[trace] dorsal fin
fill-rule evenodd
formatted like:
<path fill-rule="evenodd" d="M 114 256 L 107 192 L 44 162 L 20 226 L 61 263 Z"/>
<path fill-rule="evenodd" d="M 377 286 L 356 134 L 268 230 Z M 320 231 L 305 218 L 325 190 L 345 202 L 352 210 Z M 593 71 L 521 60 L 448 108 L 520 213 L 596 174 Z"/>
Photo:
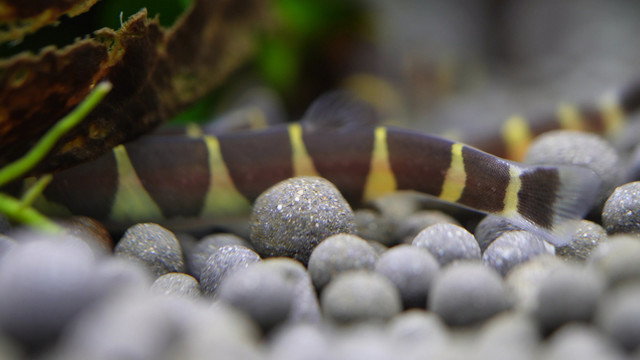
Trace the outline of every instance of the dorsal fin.
<path fill-rule="evenodd" d="M 352 93 L 344 90 L 335 90 L 321 96 L 312 103 L 305 113 L 301 121 L 305 129 L 329 128 L 372 127 L 381 124 L 381 117 L 377 110 L 372 106 Z"/>

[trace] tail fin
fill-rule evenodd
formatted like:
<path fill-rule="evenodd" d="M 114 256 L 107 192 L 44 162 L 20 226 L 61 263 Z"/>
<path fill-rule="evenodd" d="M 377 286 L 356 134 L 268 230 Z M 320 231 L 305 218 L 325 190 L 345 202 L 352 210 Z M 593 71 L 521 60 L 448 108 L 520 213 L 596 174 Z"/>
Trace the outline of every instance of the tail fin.
<path fill-rule="evenodd" d="M 520 186 L 518 193 L 517 210 L 503 215 L 516 225 L 543 236 L 551 243 L 557 246 L 565 245 L 569 242 L 577 224 L 592 207 L 601 183 L 599 177 L 591 170 L 583 167 L 573 166 L 534 166 L 524 168 L 519 176 Z"/>

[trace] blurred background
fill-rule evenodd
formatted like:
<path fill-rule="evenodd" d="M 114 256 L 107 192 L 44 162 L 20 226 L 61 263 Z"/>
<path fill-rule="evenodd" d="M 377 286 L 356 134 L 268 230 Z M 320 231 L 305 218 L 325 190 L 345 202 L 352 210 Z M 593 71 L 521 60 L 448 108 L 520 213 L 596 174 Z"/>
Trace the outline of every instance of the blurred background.
<path fill-rule="evenodd" d="M 475 132 L 496 132 L 501 121 L 515 112 L 530 114 L 553 111 L 559 101 L 591 101 L 605 91 L 624 85 L 635 79 L 640 68 L 640 2 L 633 0 L 331 0 L 268 0 L 264 26 L 255 35 L 258 50 L 250 60 L 220 87 L 178 117 L 175 121 L 204 121 L 214 118 L 232 106 L 244 92 L 257 87 L 266 88 L 280 100 L 287 121 L 299 119 L 312 100 L 331 89 L 351 89 L 373 103 L 394 123 L 437 133 L 463 128 Z M 18 43 L 3 44 L 0 53 L 3 58 L 22 51 L 37 51 L 48 43 L 63 46 L 104 26 L 118 29 L 122 21 L 145 6 L 165 26 L 170 26 L 189 5 L 190 0 L 101 0 L 87 13 L 71 19 L 64 18 L 54 31 L 42 30 Z"/>

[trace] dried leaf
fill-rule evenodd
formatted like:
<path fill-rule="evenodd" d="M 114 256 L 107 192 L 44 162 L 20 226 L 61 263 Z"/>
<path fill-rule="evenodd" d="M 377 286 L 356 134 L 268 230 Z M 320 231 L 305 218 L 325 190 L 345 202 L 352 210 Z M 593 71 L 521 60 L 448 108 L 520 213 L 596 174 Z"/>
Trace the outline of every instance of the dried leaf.
<path fill-rule="evenodd" d="M 117 144 L 130 140 L 152 129 L 177 113 L 219 84 L 250 55 L 253 48 L 252 33 L 259 22 L 263 0 L 196 0 L 190 9 L 168 30 L 163 29 L 155 19 L 148 19 L 145 9 L 134 15 L 118 31 L 103 29 L 96 32 L 94 38 L 82 40 L 61 50 L 47 48 L 39 56 L 20 55 L 0 63 L 0 166 L 20 156 L 57 120 L 67 113 L 84 98 L 94 84 L 102 80 L 110 80 L 114 89 L 83 123 L 66 136 L 39 168 L 37 172 L 52 171 L 95 158 Z"/>
<path fill-rule="evenodd" d="M 50 0 L 46 1 L 38 0 L 0 0 L 0 24 L 2 24 L 2 28 L 0 28 L 0 43 L 8 41 L 22 39 L 26 34 L 32 33 L 44 26 L 55 23 L 62 15 L 73 17 L 89 10 L 98 0 Z"/>

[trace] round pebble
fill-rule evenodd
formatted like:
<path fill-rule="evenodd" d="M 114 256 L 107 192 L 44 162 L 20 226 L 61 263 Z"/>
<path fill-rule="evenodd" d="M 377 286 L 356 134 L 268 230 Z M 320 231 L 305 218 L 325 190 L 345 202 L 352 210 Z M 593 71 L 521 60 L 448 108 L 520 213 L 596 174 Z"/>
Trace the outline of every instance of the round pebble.
<path fill-rule="evenodd" d="M 605 282 L 601 274 L 592 269 L 579 265 L 566 265 L 558 267 L 543 280 L 538 291 L 537 307 L 534 313 L 543 330 L 547 332 L 552 331 L 564 324 L 575 321 L 587 322 L 591 320 L 596 309 L 598 300 L 605 290 Z"/>
<path fill-rule="evenodd" d="M 268 359 L 279 360 L 301 360 L 305 359 L 312 360 L 321 360 L 334 358 L 331 353 L 332 344 L 329 337 L 321 327 L 309 324 L 300 323 L 288 325 L 278 330 L 268 343 Z"/>
<path fill-rule="evenodd" d="M 251 316 L 263 329 L 268 330 L 285 321 L 291 310 L 295 293 L 293 284 L 285 279 L 283 272 L 276 268 L 260 262 L 252 264 L 245 268 L 234 272 L 226 276 L 220 284 L 216 294 L 218 299 Z"/>
<path fill-rule="evenodd" d="M 438 261 L 441 267 L 455 260 L 477 260 L 481 258 L 481 253 L 477 242 L 473 235 L 461 227 L 453 224 L 441 223 L 429 227 L 421 231 L 413 240 L 412 245 L 421 248 L 428 250 Z"/>
<path fill-rule="evenodd" d="M 513 268 L 537 256 L 550 253 L 549 248 L 544 239 L 530 232 L 524 231 L 510 231 L 501 235 L 491 243 L 483 254 L 482 259 L 485 264 L 495 269 L 504 277 Z"/>
<path fill-rule="evenodd" d="M 442 269 L 435 278 L 429 293 L 429 309 L 439 315 L 447 324 L 458 326 L 469 325 L 483 321 L 509 308 L 510 304 L 502 279 L 496 271 L 477 262 L 459 262 Z"/>
<path fill-rule="evenodd" d="M 614 286 L 629 281 L 636 281 L 640 279 L 640 239 L 629 235 L 615 235 L 609 237 L 606 242 L 600 244 L 592 253 L 588 259 L 588 263 L 600 271 L 606 277 L 609 286 Z"/>
<path fill-rule="evenodd" d="M 528 164 L 567 165 L 575 165 L 584 166 L 594 171 L 600 178 L 602 182 L 596 202 L 596 208 L 600 208 L 604 201 L 623 178 L 623 174 L 618 154 L 610 144 L 597 135 L 578 131 L 560 130 L 549 132 L 538 136 L 531 145 L 528 151 L 524 162 Z"/>
<path fill-rule="evenodd" d="M 144 224 L 137 224 L 128 229 L 115 247 L 115 255 L 124 258 L 140 262 L 147 266 L 156 277 L 171 272 L 185 272 L 185 266 L 181 247 L 177 239 L 173 233 L 157 224 L 149 223 Z"/>
<path fill-rule="evenodd" d="M 99 255 L 112 254 L 114 245 L 113 241 L 107 229 L 102 224 L 95 220 L 88 217 L 80 216 L 74 216 L 62 222 L 61 223 L 66 233 L 84 241 Z"/>
<path fill-rule="evenodd" d="M 391 246 L 395 244 L 394 231 L 394 224 L 390 219 L 371 209 L 359 209 L 354 211 L 356 227 L 356 233 L 363 238 L 372 241 L 377 242 L 386 246 Z"/>
<path fill-rule="evenodd" d="M 283 277 L 293 288 L 294 292 L 293 301 L 290 312 L 287 319 L 288 323 L 297 323 L 301 322 L 308 323 L 319 323 L 321 319 L 321 315 L 317 295 L 310 276 L 306 268 L 299 262 L 293 259 L 280 257 L 282 258 L 269 258 L 264 261 L 265 266 L 270 267 L 280 272 Z"/>
<path fill-rule="evenodd" d="M 312 177 L 297 177 L 280 182 L 267 190 L 259 196 L 254 205 L 250 222 L 250 239 L 256 250 L 263 257 L 283 256 L 292 257 L 306 265 L 314 248 L 323 240 L 332 235 L 340 233 L 354 233 L 356 228 L 352 209 L 334 185 L 322 178 Z"/>
<path fill-rule="evenodd" d="M 362 269 L 369 270 L 373 270 L 378 257 L 376 251 L 363 239 L 355 235 L 345 234 L 338 234 L 329 237 L 318 245 L 311 254 L 308 265 L 309 272 L 313 282 L 317 289 L 321 289 L 334 277 L 346 271 Z"/>
<path fill-rule="evenodd" d="M 444 223 L 460 225 L 458 221 L 452 217 L 440 211 L 434 210 L 421 210 L 400 219 L 396 229 L 396 233 L 395 237 L 397 242 L 411 244 L 416 235 L 424 229 L 433 225 Z"/>
<path fill-rule="evenodd" d="M 132 262 L 121 258 L 113 257 L 109 257 L 103 259 L 97 263 L 94 272 L 94 281 L 97 285 L 102 296 L 112 296 L 119 293 L 132 292 L 149 289 L 155 278 L 147 267 L 138 262 Z"/>
<path fill-rule="evenodd" d="M 449 335 L 445 326 L 440 318 L 434 313 L 416 309 L 411 309 L 394 316 L 392 320 L 388 323 L 388 328 L 387 330 L 392 341 L 403 345 L 419 343 L 436 344 L 448 341 Z"/>
<path fill-rule="evenodd" d="M 623 233 L 640 235 L 640 182 L 633 182 L 617 187 L 605 203 L 602 215 L 602 219 L 603 225 L 608 234 L 616 234 Z"/>
<path fill-rule="evenodd" d="M 556 247 L 556 254 L 566 259 L 570 260 L 585 261 L 591 253 L 599 244 L 607 239 L 607 234 L 604 228 L 597 224 L 587 220 L 581 220 L 569 243 L 564 246 Z"/>
<path fill-rule="evenodd" d="M 537 349 L 541 340 L 537 324 L 528 316 L 520 312 L 504 312 L 489 320 L 479 329 L 478 334 L 475 340 L 474 351 L 475 357 L 482 359 L 536 359 Z"/>
<path fill-rule="evenodd" d="M 616 346 L 600 332 L 591 326 L 585 324 L 576 323 L 568 324 L 557 331 L 546 341 L 546 346 L 541 353 L 538 359 L 559 360 L 573 359 L 596 360 L 620 360 L 625 359 Z"/>
<path fill-rule="evenodd" d="M 548 277 L 558 267 L 566 265 L 560 258 L 552 255 L 543 255 L 534 258 L 509 272 L 505 278 L 505 282 L 511 298 L 514 300 L 514 307 L 522 312 L 531 313 L 538 307 L 538 293 L 541 285 L 546 277 Z"/>
<path fill-rule="evenodd" d="M 207 295 L 213 295 L 223 279 L 230 274 L 240 269 L 245 268 L 251 264 L 261 261 L 260 256 L 252 250 L 243 246 L 235 245 L 224 246 L 213 253 L 207 260 L 206 264 L 202 270 L 200 278 L 200 283 L 203 293 Z"/>
<path fill-rule="evenodd" d="M 0 261 L 0 330 L 27 346 L 39 347 L 54 339 L 69 322 L 97 297 L 92 271 L 94 267 L 94 255 L 85 242 L 68 236 L 67 238 L 38 239 L 22 239 L 22 242 L 12 247 Z"/>
<path fill-rule="evenodd" d="M 522 230 L 522 229 L 513 224 L 503 217 L 492 215 L 488 215 L 481 220 L 476 227 L 474 235 L 483 253 L 487 248 L 495 239 L 508 232 Z"/>
<path fill-rule="evenodd" d="M 186 253 L 186 259 L 190 273 L 197 279 L 199 279 L 203 268 L 205 267 L 207 260 L 213 253 L 223 246 L 232 245 L 236 245 L 248 247 L 249 244 L 244 239 L 232 234 L 214 234 L 206 236 L 199 241 L 190 251 Z"/>
<path fill-rule="evenodd" d="M 343 273 L 331 281 L 323 291 L 321 297 L 321 307 L 325 316 L 336 323 L 345 323 L 375 321 L 387 321 L 402 310 L 401 298 L 395 286 L 385 277 L 374 272 L 360 270 Z"/>
<path fill-rule="evenodd" d="M 403 302 L 404 308 L 425 308 L 429 288 L 433 279 L 439 270 L 439 265 L 436 259 L 428 251 L 407 245 L 399 245 L 385 252 L 378 260 L 375 267 L 376 271 L 385 276 L 392 281 L 399 291 Z"/>
<path fill-rule="evenodd" d="M 632 351 L 640 349 L 640 283 L 635 282 L 619 288 L 608 294 L 601 300 L 596 317 L 596 323 L 612 339 L 622 346 L 626 351 Z"/>
<path fill-rule="evenodd" d="M 196 279 L 188 274 L 180 273 L 167 273 L 157 278 L 154 282 L 151 287 L 152 292 L 157 294 L 181 296 L 191 298 L 197 298 L 201 296 L 200 286 Z"/>

